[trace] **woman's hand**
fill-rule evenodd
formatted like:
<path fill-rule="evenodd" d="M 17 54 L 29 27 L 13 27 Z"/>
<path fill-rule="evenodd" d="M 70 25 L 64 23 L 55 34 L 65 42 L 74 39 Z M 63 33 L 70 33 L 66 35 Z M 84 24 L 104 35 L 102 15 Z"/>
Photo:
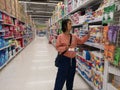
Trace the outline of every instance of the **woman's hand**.
<path fill-rule="evenodd" d="M 91 31 L 88 31 L 88 37 L 90 37 L 90 35 Z"/>
<path fill-rule="evenodd" d="M 90 36 L 91 31 L 87 31 L 86 30 L 85 35 L 86 33 L 89 38 Z"/>

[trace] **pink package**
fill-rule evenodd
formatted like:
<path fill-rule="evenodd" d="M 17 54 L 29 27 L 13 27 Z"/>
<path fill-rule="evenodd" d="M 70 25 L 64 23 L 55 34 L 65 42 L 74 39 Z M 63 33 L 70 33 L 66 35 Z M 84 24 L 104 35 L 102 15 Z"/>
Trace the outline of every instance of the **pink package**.
<path fill-rule="evenodd" d="M 72 4 L 69 4 L 68 7 L 68 12 L 71 12 L 72 10 Z"/>

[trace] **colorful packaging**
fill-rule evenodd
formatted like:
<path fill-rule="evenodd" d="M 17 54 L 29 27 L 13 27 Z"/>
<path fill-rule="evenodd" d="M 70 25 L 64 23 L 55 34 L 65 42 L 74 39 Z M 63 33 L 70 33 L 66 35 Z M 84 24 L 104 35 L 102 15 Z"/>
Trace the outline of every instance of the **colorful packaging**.
<path fill-rule="evenodd" d="M 117 26 L 109 26 L 108 37 L 109 42 L 115 43 L 116 41 L 117 34 L 119 27 Z"/>
<path fill-rule="evenodd" d="M 108 33 L 109 27 L 108 26 L 104 26 L 103 32 L 103 36 L 102 43 L 105 44 L 108 42 Z"/>
<path fill-rule="evenodd" d="M 115 4 L 110 6 L 109 6 L 105 8 L 104 9 L 103 22 L 102 20 L 103 24 L 105 24 L 109 23 L 113 21 L 114 11 L 115 13 L 116 8 Z"/>
<path fill-rule="evenodd" d="M 2 20 L 2 13 L 0 11 L 0 20 Z"/>
<path fill-rule="evenodd" d="M 114 65 L 118 66 L 119 65 L 120 67 L 120 47 L 117 47 L 115 51 L 114 60 Z"/>
<path fill-rule="evenodd" d="M 0 30 L 2 30 L 2 24 L 0 22 Z"/>

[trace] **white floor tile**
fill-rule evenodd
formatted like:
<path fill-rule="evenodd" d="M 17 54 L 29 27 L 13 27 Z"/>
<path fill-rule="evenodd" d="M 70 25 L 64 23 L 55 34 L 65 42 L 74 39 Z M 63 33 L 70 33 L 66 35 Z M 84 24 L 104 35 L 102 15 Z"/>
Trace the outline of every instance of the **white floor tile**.
<path fill-rule="evenodd" d="M 57 69 L 54 65 L 54 60 L 57 53 L 55 49 L 52 45 L 48 44 L 46 37 L 38 37 L 28 46 L 16 57 L 3 69 L 1 70 L 0 75 L 0 90 L 53 90 L 55 80 Z M 74 90 L 90 90 L 89 88 L 83 80 L 76 74 L 75 79 L 74 86 Z M 64 87 L 63 90 L 66 90 L 64 85 Z"/>

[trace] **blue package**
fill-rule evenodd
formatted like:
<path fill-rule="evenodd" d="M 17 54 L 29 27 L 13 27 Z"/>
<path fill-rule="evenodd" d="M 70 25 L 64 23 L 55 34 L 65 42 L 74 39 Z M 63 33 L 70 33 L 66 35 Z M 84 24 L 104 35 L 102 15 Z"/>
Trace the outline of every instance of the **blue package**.
<path fill-rule="evenodd" d="M 2 19 L 2 13 L 0 11 L 0 19 Z"/>
<path fill-rule="evenodd" d="M 1 66 L 5 63 L 5 59 L 4 56 L 5 56 L 3 52 L 1 52 Z"/>
<path fill-rule="evenodd" d="M 2 30 L 2 26 L 0 22 L 0 30 Z"/>
<path fill-rule="evenodd" d="M 2 65 L 2 61 L 1 54 L 1 50 L 0 52 L 0 68 Z"/>
<path fill-rule="evenodd" d="M 8 50 L 6 50 L 5 53 L 5 60 L 7 61 L 9 58 L 8 54 Z"/>
<path fill-rule="evenodd" d="M 0 38 L 0 48 L 4 47 L 3 46 L 2 38 Z"/>
<path fill-rule="evenodd" d="M 86 52 L 85 59 L 87 60 L 91 60 L 91 57 L 89 51 L 84 51 Z"/>

